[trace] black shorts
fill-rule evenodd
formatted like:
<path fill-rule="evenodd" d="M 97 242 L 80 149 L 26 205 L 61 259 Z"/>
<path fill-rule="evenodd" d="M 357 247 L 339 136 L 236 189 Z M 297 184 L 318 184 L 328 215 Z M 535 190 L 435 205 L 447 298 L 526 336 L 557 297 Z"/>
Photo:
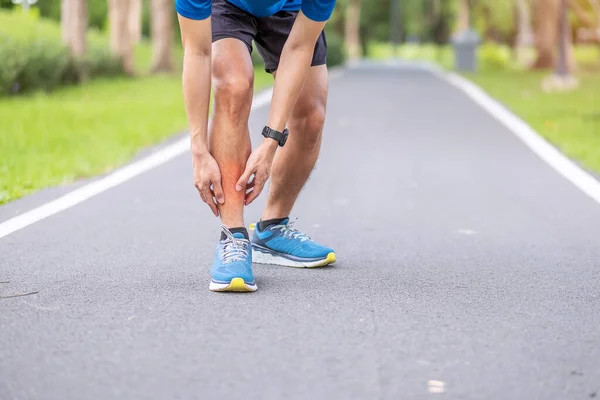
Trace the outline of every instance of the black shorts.
<path fill-rule="evenodd" d="M 272 73 L 277 69 L 283 47 L 289 35 L 298 12 L 294 11 L 280 11 L 271 16 L 259 18 L 239 8 L 225 0 L 214 0 L 212 6 L 212 39 L 213 43 L 220 39 L 227 38 L 237 38 L 245 43 L 250 53 L 252 52 L 252 40 L 256 43 L 259 52 L 264 61 L 266 71 Z M 322 32 L 316 43 L 311 66 L 326 65 L 327 51 L 326 33 Z"/>

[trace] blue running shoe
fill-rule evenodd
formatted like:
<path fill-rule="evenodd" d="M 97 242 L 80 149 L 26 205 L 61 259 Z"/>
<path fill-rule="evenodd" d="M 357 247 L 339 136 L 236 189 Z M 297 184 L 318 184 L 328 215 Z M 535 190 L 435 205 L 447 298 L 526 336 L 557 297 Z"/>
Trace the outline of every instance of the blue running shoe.
<path fill-rule="evenodd" d="M 333 249 L 319 244 L 312 240 L 310 237 L 294 228 L 293 223 L 287 218 L 280 223 L 266 227 L 264 231 L 260 231 L 258 223 L 251 225 L 252 235 L 253 261 L 257 263 L 266 264 L 272 264 L 293 267 L 322 267 L 333 263 L 337 260 Z"/>
<path fill-rule="evenodd" d="M 213 291 L 253 292 L 257 290 L 257 286 L 252 273 L 252 251 L 250 241 L 244 237 L 242 233 L 232 233 L 223 225 L 222 230 L 226 238 L 219 241 L 216 249 L 216 253 L 211 270 L 211 280 L 209 290 Z"/>

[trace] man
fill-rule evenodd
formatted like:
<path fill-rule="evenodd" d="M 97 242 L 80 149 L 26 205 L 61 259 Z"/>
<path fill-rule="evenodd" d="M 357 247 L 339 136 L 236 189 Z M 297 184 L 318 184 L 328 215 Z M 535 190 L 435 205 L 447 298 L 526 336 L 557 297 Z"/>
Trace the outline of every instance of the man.
<path fill-rule="evenodd" d="M 323 29 L 335 6 L 335 0 L 176 0 L 176 4 L 184 49 L 183 93 L 190 129 L 195 184 L 202 199 L 222 221 L 222 231 L 211 270 L 210 291 L 255 291 L 257 286 L 252 273 L 252 261 L 296 267 L 324 266 L 336 261 L 334 250 L 315 242 L 291 225 L 289 216 L 298 195 L 314 166 L 319 153 L 324 122 L 328 83 L 326 63 L 326 42 Z M 248 127 L 248 121 L 253 95 L 253 70 L 251 55 L 253 39 L 265 63 L 265 69 L 276 77 L 269 116 L 264 129 L 262 142 L 252 153 Z M 269 177 L 271 181 L 266 207 L 260 221 L 253 225 L 252 243 L 244 224 L 243 208 L 257 198 Z M 211 74 L 215 92 L 213 116 L 208 125 L 208 114 Z"/>

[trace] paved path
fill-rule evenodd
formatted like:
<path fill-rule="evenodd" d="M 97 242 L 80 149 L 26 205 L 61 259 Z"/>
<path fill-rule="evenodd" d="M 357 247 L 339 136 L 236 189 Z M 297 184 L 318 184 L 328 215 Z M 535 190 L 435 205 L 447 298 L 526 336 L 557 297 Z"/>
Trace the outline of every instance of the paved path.
<path fill-rule="evenodd" d="M 208 291 L 208 273 L 219 225 L 192 189 L 189 155 L 182 156 L 133 180 L 0 240 L 0 282 L 0 295 L 38 291 L 35 295 L 0 300 L 0 399 L 320 399 L 429 399 L 443 381 L 446 399 L 591 399 L 600 395 L 600 206 L 551 169 L 502 126 L 455 88 L 425 71 L 363 68 L 347 71 L 333 82 L 322 157 L 295 210 L 299 227 L 337 250 L 339 262 L 329 269 L 301 270 L 256 265 L 255 272 L 260 291 L 249 295 L 216 294 Z M 251 125 L 256 143 L 267 108 L 254 112 Z M 258 218 L 265 197 L 247 210 L 248 222 Z M 16 206 L 0 208 L 6 219 Z"/>

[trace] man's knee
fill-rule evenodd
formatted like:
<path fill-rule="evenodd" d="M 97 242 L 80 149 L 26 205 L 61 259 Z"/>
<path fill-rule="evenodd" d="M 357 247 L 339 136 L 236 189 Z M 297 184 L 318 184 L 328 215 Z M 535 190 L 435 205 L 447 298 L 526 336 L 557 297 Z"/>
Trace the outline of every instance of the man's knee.
<path fill-rule="evenodd" d="M 325 106 L 320 104 L 312 107 L 307 116 L 307 130 L 309 135 L 319 137 L 322 131 L 325 121 Z"/>
<path fill-rule="evenodd" d="M 215 103 L 219 106 L 224 106 L 226 109 L 234 111 L 247 107 L 251 104 L 253 92 L 253 74 L 247 73 L 237 70 L 222 68 L 217 64 L 213 66 L 213 70 Z"/>
<path fill-rule="evenodd" d="M 299 123 L 298 126 L 302 128 L 302 132 L 297 132 L 298 136 L 302 136 L 302 141 L 308 149 L 312 149 L 318 146 L 320 142 L 321 135 L 325 121 L 325 105 L 317 103 L 303 109 L 296 117 Z"/>

